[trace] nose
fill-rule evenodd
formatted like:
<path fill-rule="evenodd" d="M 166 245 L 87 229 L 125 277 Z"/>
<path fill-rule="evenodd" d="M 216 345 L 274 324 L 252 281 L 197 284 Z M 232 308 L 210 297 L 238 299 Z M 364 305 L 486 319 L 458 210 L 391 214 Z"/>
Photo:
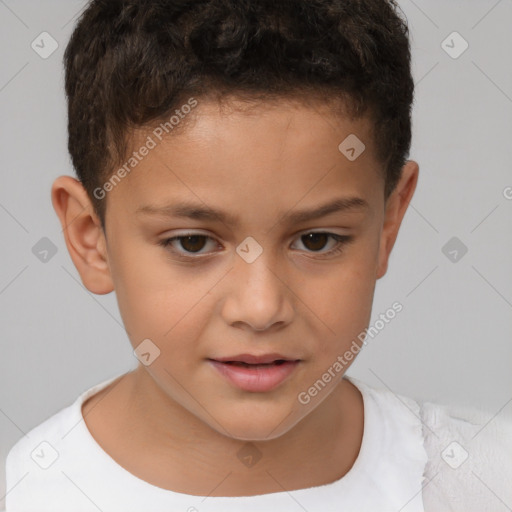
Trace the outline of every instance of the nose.
<path fill-rule="evenodd" d="M 264 251 L 255 261 L 249 263 L 240 258 L 236 258 L 235 267 L 230 273 L 230 277 L 228 294 L 222 309 L 222 314 L 226 322 L 232 326 L 257 331 L 278 330 L 291 322 L 294 313 L 293 300 L 293 293 L 287 285 L 285 277 L 266 257 Z"/>

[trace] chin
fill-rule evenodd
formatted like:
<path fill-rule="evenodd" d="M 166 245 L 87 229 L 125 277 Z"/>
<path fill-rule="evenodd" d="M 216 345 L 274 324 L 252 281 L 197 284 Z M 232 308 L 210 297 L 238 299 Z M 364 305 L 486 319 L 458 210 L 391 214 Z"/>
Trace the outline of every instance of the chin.
<path fill-rule="evenodd" d="M 271 417 L 265 416 L 265 413 L 255 411 L 251 414 L 247 414 L 242 418 L 226 417 L 221 424 L 224 428 L 224 430 L 216 428 L 218 432 L 233 439 L 248 442 L 258 442 L 269 441 L 281 437 L 293 428 L 296 422 L 293 423 L 290 416 L 282 413 L 273 415 Z"/>
<path fill-rule="evenodd" d="M 287 430 L 283 431 L 279 430 L 280 431 L 274 430 L 273 432 L 271 428 L 263 430 L 252 428 L 245 430 L 241 429 L 237 431 L 230 430 L 229 437 L 234 440 L 246 442 L 261 442 L 270 441 L 278 438 L 288 431 Z"/>

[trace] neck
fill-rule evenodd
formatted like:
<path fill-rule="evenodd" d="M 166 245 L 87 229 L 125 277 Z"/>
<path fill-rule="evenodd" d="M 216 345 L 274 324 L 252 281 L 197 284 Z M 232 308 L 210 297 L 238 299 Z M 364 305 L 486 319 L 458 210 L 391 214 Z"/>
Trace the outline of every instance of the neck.
<path fill-rule="evenodd" d="M 155 485 L 186 494 L 217 496 L 241 496 L 293 490 L 330 483 L 344 476 L 354 464 L 360 449 L 363 430 L 363 401 L 359 390 L 346 379 L 342 379 L 332 393 L 307 416 L 281 437 L 264 441 L 248 441 L 230 438 L 214 429 L 167 396 L 146 371 L 140 367 L 127 375 L 123 388 L 125 419 L 131 426 L 131 441 L 138 449 L 132 451 L 131 465 L 133 474 Z M 299 470 L 307 460 L 308 471 Z"/>

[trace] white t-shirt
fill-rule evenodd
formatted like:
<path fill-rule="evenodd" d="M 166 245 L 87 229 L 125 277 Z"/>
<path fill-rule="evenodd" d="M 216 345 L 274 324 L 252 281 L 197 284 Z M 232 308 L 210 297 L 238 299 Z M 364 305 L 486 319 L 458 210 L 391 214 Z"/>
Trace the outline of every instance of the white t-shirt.
<path fill-rule="evenodd" d="M 6 512 L 210 512 L 260 512 L 264 510 L 284 512 L 506 512 L 512 510 L 512 421 L 499 415 L 491 416 L 469 408 L 458 414 L 448 407 L 429 403 L 421 403 L 385 389 L 374 388 L 355 378 L 346 376 L 361 391 L 364 402 L 364 431 L 360 452 L 353 466 L 347 474 L 333 483 L 297 490 L 244 497 L 208 497 L 184 494 L 154 486 L 130 473 L 112 459 L 92 437 L 83 419 L 81 407 L 85 400 L 115 380 L 117 376 L 86 390 L 74 402 L 33 429 L 15 444 L 8 454 L 6 468 L 7 485 Z"/>

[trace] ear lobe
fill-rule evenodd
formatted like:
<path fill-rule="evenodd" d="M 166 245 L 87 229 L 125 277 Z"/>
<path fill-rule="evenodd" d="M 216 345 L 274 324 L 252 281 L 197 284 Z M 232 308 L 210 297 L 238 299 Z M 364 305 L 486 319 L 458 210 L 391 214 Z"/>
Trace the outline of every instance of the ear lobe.
<path fill-rule="evenodd" d="M 414 161 L 410 160 L 403 166 L 401 177 L 395 189 L 387 200 L 383 229 L 381 233 L 376 279 L 383 277 L 387 271 L 390 253 L 395 243 L 403 218 L 416 189 L 419 171 L 419 165 Z"/>
<path fill-rule="evenodd" d="M 97 294 L 107 294 L 114 290 L 113 283 L 108 262 L 105 237 L 99 218 L 94 212 L 93 206 L 81 182 L 70 176 L 59 176 L 53 183 L 51 191 L 52 204 L 59 218 L 63 231 L 67 248 L 71 258 L 81 277 L 84 286 L 90 291 Z"/>

